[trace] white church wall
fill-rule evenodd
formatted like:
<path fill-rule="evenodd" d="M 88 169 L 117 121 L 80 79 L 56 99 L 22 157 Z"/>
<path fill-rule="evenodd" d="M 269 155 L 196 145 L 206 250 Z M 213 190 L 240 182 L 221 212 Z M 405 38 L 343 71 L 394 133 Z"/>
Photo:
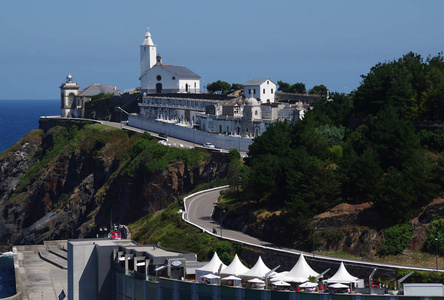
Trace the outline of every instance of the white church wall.
<path fill-rule="evenodd" d="M 194 79 L 181 79 L 179 83 L 180 92 L 183 93 L 199 93 L 200 89 L 200 85 L 199 82 L 201 81 Z M 188 84 L 188 88 L 187 86 Z"/>
<path fill-rule="evenodd" d="M 142 92 L 151 93 L 156 93 L 156 84 L 162 84 L 162 93 L 178 92 L 179 86 L 179 79 L 160 65 L 157 65 L 152 68 L 150 72 L 146 73 L 141 79 L 141 86 Z"/>

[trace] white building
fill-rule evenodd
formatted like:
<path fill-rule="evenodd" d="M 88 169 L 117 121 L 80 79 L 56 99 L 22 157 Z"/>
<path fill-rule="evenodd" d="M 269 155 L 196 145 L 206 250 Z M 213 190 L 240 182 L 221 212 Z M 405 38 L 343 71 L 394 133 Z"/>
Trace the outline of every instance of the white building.
<path fill-rule="evenodd" d="M 89 101 L 94 96 L 101 94 L 113 94 L 116 96 L 120 94 L 120 90 L 115 87 L 111 86 L 105 86 L 101 84 L 93 84 L 82 90 L 79 90 L 79 86 L 74 82 L 71 74 L 68 74 L 66 78 L 66 82 L 60 86 L 61 92 L 61 117 L 83 117 L 84 110 L 86 101 Z"/>
<path fill-rule="evenodd" d="M 74 82 L 71 74 L 66 75 L 66 82 L 60 86 L 61 94 L 61 117 L 72 117 L 77 115 L 77 107 L 75 99 L 79 92 L 79 86 Z"/>
<path fill-rule="evenodd" d="M 141 92 L 144 93 L 200 93 L 200 76 L 190 70 L 184 66 L 178 65 L 163 64 L 161 56 L 157 54 L 157 47 L 153 42 L 148 28 L 144 41 L 140 47 L 140 56 L 141 74 L 139 79 L 141 82 Z"/>
<path fill-rule="evenodd" d="M 247 81 L 244 85 L 244 95 L 249 98 L 252 97 L 257 99 L 263 103 L 275 103 L 276 84 L 268 78 L 264 79 L 251 79 Z"/>

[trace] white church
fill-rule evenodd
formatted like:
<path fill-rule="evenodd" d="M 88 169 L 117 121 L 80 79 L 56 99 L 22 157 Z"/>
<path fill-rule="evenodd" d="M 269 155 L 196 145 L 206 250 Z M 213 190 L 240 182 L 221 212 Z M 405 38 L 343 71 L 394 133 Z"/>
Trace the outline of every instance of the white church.
<path fill-rule="evenodd" d="M 276 103 L 276 84 L 269 78 L 250 79 L 243 85 L 243 91 L 227 95 L 219 95 L 200 93 L 200 76 L 190 70 L 184 66 L 163 64 L 162 59 L 157 53 L 157 47 L 154 43 L 148 28 L 143 42 L 140 46 L 141 85 L 142 101 L 139 105 L 141 117 L 201 130 L 209 133 L 233 136 L 252 137 L 261 135 L 271 123 L 281 120 L 294 121 L 302 116 L 301 109 L 296 109 L 288 103 Z"/>
<path fill-rule="evenodd" d="M 184 66 L 180 65 L 163 64 L 161 56 L 157 52 L 157 47 L 153 42 L 148 27 L 144 40 L 140 48 L 140 58 L 141 74 L 139 79 L 141 83 L 141 93 L 155 93 L 159 94 L 164 93 L 196 93 L 200 92 L 200 79 L 201 77 Z"/>

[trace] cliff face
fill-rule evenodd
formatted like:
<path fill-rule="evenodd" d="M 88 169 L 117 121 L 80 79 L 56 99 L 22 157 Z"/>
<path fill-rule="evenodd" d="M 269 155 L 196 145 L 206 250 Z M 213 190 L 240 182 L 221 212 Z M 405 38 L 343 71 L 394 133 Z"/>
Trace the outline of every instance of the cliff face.
<path fill-rule="evenodd" d="M 132 135 L 124 131 L 97 124 L 93 125 L 78 124 L 74 126 L 66 126 L 46 127 L 46 132 L 40 129 L 30 133 L 0 156 L 0 211 L 2 215 L 0 222 L 0 244 L 5 249 L 15 244 L 29 244 L 40 243 L 44 240 L 93 237 L 100 233 L 100 227 L 110 227 L 110 222 L 128 224 L 147 214 L 160 210 L 175 201 L 182 192 L 189 192 L 197 185 L 225 174 L 226 157 L 221 154 L 212 154 L 201 150 L 173 148 L 159 145 L 149 137 L 138 134 Z"/>

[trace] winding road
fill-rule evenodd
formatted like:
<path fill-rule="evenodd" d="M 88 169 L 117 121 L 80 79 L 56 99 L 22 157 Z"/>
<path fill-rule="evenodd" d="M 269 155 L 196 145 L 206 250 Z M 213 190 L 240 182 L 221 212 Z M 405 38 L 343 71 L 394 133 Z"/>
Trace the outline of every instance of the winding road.
<path fill-rule="evenodd" d="M 355 264 L 371 266 L 375 268 L 395 268 L 425 271 L 436 271 L 436 269 L 415 267 L 411 266 L 391 264 L 350 259 L 338 258 L 299 251 L 294 249 L 283 248 L 250 236 L 242 232 L 226 229 L 220 226 L 219 220 L 212 220 L 211 216 L 215 205 L 217 205 L 221 190 L 228 187 L 223 187 L 202 191 L 184 198 L 185 206 L 185 211 L 181 218 L 186 222 L 201 229 L 209 234 L 228 240 L 236 241 L 245 244 L 260 247 L 265 249 L 298 255 L 302 253 L 306 256 L 314 257 L 319 260 L 325 260 L 339 262 L 345 262 Z M 212 233 L 215 226 L 217 230 L 217 234 Z M 438 272 L 444 272 L 441 268 Z"/>

